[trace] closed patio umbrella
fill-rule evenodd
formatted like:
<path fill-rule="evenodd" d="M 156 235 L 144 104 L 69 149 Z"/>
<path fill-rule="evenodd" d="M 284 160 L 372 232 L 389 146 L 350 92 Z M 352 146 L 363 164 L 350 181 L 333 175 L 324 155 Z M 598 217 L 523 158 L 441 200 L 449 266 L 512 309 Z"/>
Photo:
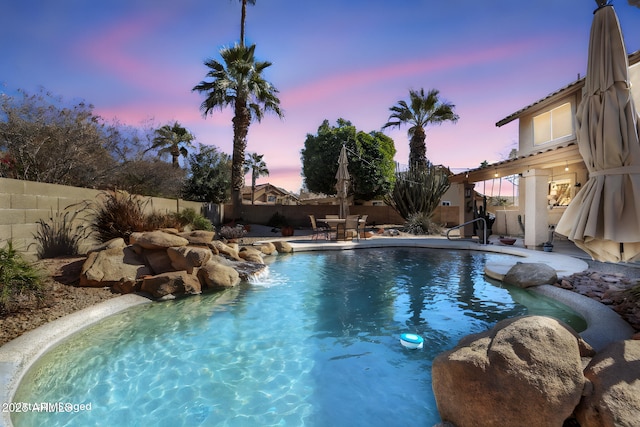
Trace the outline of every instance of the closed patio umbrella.
<path fill-rule="evenodd" d="M 337 181 L 336 185 L 337 195 L 340 205 L 340 218 L 346 218 L 349 213 L 348 198 L 348 186 L 350 178 L 348 170 L 348 161 L 346 148 L 343 144 L 338 161 L 338 169 L 335 177 Z"/>
<path fill-rule="evenodd" d="M 589 179 L 572 201 L 556 227 L 557 232 L 566 236 L 596 260 L 611 262 L 629 261 L 640 259 L 640 162 L 639 117 L 631 97 L 628 73 L 628 59 L 618 20 L 613 7 L 600 0 L 600 7 L 594 13 L 589 48 L 588 66 L 582 100 L 576 111 L 576 133 L 579 150 L 589 173 Z"/>

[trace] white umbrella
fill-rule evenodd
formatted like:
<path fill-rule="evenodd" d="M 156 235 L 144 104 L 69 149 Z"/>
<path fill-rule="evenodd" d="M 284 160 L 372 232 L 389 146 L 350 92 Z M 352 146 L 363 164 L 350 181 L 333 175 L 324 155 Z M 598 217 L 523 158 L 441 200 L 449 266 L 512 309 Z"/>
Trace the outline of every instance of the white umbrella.
<path fill-rule="evenodd" d="M 595 11 L 591 31 L 587 72 L 582 100 L 576 111 L 576 130 L 579 149 L 589 173 L 589 179 L 571 203 L 556 227 L 556 231 L 566 236 L 595 259 L 601 261 L 613 262 L 628 261 L 640 258 L 640 135 L 639 118 L 631 96 L 628 72 L 628 59 L 618 20 L 612 5 L 605 5 Z"/>
<path fill-rule="evenodd" d="M 348 186 L 350 178 L 348 170 L 348 161 L 346 148 L 343 144 L 338 161 L 338 169 L 335 177 L 337 181 L 336 185 L 337 195 L 340 205 L 340 218 L 346 218 L 349 213 L 348 198 Z"/>

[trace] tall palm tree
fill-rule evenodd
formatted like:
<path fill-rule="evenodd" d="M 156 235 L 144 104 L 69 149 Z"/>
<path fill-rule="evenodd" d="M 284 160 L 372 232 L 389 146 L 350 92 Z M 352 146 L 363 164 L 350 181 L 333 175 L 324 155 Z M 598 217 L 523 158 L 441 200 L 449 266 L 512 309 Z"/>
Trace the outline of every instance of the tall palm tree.
<path fill-rule="evenodd" d="M 446 121 L 456 122 L 460 118 L 454 111 L 455 105 L 442 101 L 438 98 L 439 90 L 431 89 L 426 96 L 423 88 L 418 91 L 412 90 L 409 91 L 409 103 L 403 100 L 398 101 L 397 105 L 390 107 L 391 113 L 387 122 L 382 128 L 393 127 L 399 127 L 404 124 L 409 125 L 408 134 L 410 142 L 409 169 L 415 169 L 424 168 L 427 164 L 425 139 L 426 139 L 425 127 L 430 124 L 440 124 Z"/>
<path fill-rule="evenodd" d="M 256 1 L 257 0 L 238 0 L 240 1 L 242 5 L 241 18 L 241 23 L 240 44 L 242 46 L 244 46 L 245 38 L 245 31 L 246 9 L 246 5 L 248 4 L 255 5 Z"/>
<path fill-rule="evenodd" d="M 200 109 L 205 117 L 217 108 L 221 110 L 228 106 L 234 107 L 233 128 L 232 181 L 232 201 L 234 208 L 234 216 L 239 217 L 242 201 L 242 189 L 244 181 L 243 165 L 245 159 L 246 139 L 251 121 L 256 120 L 260 122 L 265 112 L 272 112 L 283 118 L 283 113 L 280 108 L 280 101 L 277 96 L 278 90 L 263 78 L 262 74 L 265 69 L 272 65 L 269 61 L 256 61 L 254 54 L 255 50 L 255 44 L 248 47 L 240 45 L 221 49 L 220 53 L 223 63 L 211 58 L 204 63 L 209 69 L 207 76 L 210 80 L 203 80 L 191 90 L 206 94 L 206 99 L 200 104 Z"/>
<path fill-rule="evenodd" d="M 269 176 L 269 171 L 263 159 L 264 155 L 260 155 L 256 153 L 248 153 L 245 162 L 245 173 L 251 171 L 251 178 L 252 182 L 251 187 L 251 204 L 254 205 L 254 198 L 256 182 L 257 179 L 262 176 Z"/>
<path fill-rule="evenodd" d="M 188 149 L 193 147 L 192 143 L 194 136 L 185 128 L 176 121 L 173 125 L 165 125 L 155 131 L 155 136 L 152 143 L 152 149 L 160 149 L 157 154 L 160 156 L 167 154 L 171 155 L 173 167 L 179 167 L 178 159 L 180 155 L 186 158 L 188 154 Z"/>

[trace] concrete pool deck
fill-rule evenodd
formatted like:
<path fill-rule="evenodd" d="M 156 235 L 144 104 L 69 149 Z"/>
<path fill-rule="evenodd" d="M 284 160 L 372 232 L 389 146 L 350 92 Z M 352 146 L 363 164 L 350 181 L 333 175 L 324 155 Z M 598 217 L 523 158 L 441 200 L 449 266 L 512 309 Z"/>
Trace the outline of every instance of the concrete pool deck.
<path fill-rule="evenodd" d="M 56 320 L 24 334 L 0 347 L 0 404 L 12 402 L 19 383 L 32 364 L 48 350 L 76 332 L 99 321 L 104 318 L 134 306 L 151 302 L 149 299 L 133 294 L 129 294 L 109 300 Z M 520 258 L 486 263 L 485 272 L 489 277 L 500 280 L 516 262 L 543 263 L 553 267 L 558 273 L 559 278 L 586 270 L 589 266 L 584 260 L 571 256 L 555 252 L 550 253 L 497 244 L 481 245 L 476 242 L 463 240 L 449 240 L 444 238 L 397 237 L 377 237 L 355 241 L 313 241 L 306 238 L 288 240 L 295 252 L 404 247 L 482 251 L 516 256 Z M 584 296 L 546 284 L 533 290 L 552 298 L 570 307 L 586 320 L 588 328 L 579 335 L 598 351 L 607 346 L 611 342 L 628 339 L 634 332 L 630 325 L 609 308 Z M 12 427 L 10 413 L 2 411 L 0 417 L 0 427 Z M 271 241 L 267 238 L 263 241 Z"/>

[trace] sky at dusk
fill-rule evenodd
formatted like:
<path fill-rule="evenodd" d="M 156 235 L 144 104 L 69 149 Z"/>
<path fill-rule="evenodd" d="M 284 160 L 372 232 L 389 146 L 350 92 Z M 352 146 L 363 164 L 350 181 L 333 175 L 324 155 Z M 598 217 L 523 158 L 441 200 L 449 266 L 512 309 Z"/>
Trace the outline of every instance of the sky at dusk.
<path fill-rule="evenodd" d="M 247 5 L 246 44 L 256 43 L 256 58 L 274 63 L 264 75 L 278 90 L 285 119 L 270 115 L 250 126 L 247 151 L 263 154 L 271 176 L 259 179 L 297 193 L 302 185 L 300 153 L 307 134 L 315 134 L 324 118 L 335 124 L 338 117 L 351 121 L 360 131 L 380 130 L 389 117 L 389 108 L 407 97 L 410 89 L 439 89 L 441 98 L 454 104 L 460 121 L 427 128 L 427 158 L 456 170 L 478 167 L 483 160 L 491 162 L 505 159 L 518 140 L 516 122 L 497 129 L 497 121 L 576 80 L 586 72 L 589 32 L 596 3 L 592 0 L 494 0 L 482 2 L 473 0 L 305 0 L 256 0 L 256 6 Z M 96 115 L 136 126 L 151 120 L 159 126 L 177 121 L 196 135 L 196 142 L 215 146 L 230 155 L 232 151 L 232 110 L 217 111 L 205 118 L 199 109 L 203 96 L 190 90 L 206 77 L 205 59 L 219 59 L 218 50 L 240 40 L 240 0 L 0 0 L 0 92 L 12 93 L 19 88 L 34 94 L 40 86 L 69 101 L 83 100 L 94 105 Z M 613 1 L 629 53 L 640 49 L 640 9 L 629 5 L 627 0 Z M 408 136 L 404 128 L 384 131 L 395 140 L 397 163 L 408 163 Z"/>

